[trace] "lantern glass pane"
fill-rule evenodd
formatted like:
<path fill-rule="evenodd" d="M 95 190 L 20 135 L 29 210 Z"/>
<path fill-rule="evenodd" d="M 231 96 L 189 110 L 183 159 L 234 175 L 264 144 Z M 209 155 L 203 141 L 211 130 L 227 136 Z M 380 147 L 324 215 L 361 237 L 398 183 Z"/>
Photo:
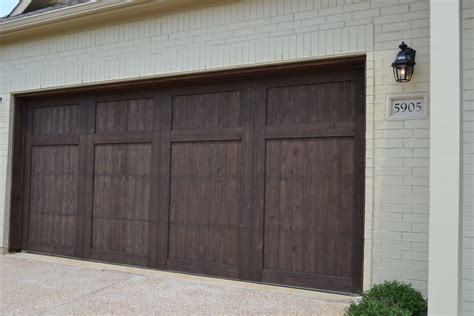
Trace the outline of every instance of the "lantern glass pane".
<path fill-rule="evenodd" d="M 399 77 L 401 81 L 405 81 L 406 80 L 407 72 L 405 66 L 401 66 L 399 69 L 398 67 Z"/>
<path fill-rule="evenodd" d="M 406 82 L 411 80 L 412 75 L 413 71 L 413 67 L 408 65 L 401 65 L 393 68 L 394 76 L 397 82 Z"/>
<path fill-rule="evenodd" d="M 408 81 L 410 81 L 412 76 L 414 67 L 412 66 L 407 66 L 407 70 L 406 79 Z"/>

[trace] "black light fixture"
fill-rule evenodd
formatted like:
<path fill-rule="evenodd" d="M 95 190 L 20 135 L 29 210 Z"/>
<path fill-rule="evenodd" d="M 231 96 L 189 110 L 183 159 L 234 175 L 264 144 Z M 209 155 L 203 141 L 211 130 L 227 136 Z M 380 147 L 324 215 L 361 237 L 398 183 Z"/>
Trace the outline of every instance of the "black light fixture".
<path fill-rule="evenodd" d="M 397 55 L 395 60 L 392 64 L 393 71 L 396 82 L 409 82 L 413 74 L 415 63 L 415 57 L 416 51 L 408 46 L 403 42 L 399 45 L 400 51 Z"/>

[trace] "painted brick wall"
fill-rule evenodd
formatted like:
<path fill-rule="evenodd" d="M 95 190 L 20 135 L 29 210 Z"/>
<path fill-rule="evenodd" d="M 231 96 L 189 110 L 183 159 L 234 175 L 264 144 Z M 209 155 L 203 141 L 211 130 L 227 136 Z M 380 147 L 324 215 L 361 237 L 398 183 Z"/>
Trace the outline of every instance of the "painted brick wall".
<path fill-rule="evenodd" d="M 0 48 L 0 95 L 5 99 L 0 109 L 0 214 L 0 234 L 3 238 L 3 245 L 7 246 L 11 158 L 10 152 L 12 120 L 11 93 L 33 90 L 163 75 L 249 65 L 360 53 L 367 54 L 366 94 L 367 98 L 366 203 L 364 286 L 394 278 L 411 282 L 426 294 L 427 286 L 428 212 L 429 120 L 386 121 L 386 98 L 388 94 L 419 92 L 429 93 L 429 0 L 244 0 L 236 3 L 178 13 L 146 20 L 89 30 Z M 394 82 L 390 66 L 402 39 L 417 50 L 416 72 L 412 82 L 402 85 Z"/>
<path fill-rule="evenodd" d="M 464 142 L 463 147 L 464 155 L 463 168 L 464 172 L 463 187 L 464 194 L 463 205 L 463 243 L 462 298 L 463 302 L 462 305 L 463 315 L 469 315 L 474 316 L 474 2 L 469 0 L 463 0 L 463 104 L 464 110 L 463 121 L 463 132 Z"/>

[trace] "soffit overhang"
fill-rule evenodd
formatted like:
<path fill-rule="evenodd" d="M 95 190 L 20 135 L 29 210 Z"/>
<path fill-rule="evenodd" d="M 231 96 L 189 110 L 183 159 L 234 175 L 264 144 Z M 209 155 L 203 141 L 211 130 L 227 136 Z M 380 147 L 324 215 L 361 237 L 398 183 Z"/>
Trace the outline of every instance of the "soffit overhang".
<path fill-rule="evenodd" d="M 12 20 L 0 21 L 0 46 L 8 45 L 13 43 L 34 40 L 44 37 L 75 32 L 80 30 L 91 29 L 106 25 L 118 24 L 141 19 L 168 14 L 174 12 L 194 9 L 228 3 L 236 2 L 239 0 L 171 0 L 137 1 L 109 0 L 107 1 L 94 1 L 39 14 L 27 16 Z"/>

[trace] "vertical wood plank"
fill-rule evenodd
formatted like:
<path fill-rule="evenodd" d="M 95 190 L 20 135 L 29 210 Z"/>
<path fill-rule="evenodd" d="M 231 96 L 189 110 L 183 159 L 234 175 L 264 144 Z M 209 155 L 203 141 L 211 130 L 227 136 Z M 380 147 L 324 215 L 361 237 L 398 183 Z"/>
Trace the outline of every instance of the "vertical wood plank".
<path fill-rule="evenodd" d="M 11 208 L 10 219 L 9 242 L 8 249 L 10 252 L 15 251 L 20 251 L 22 246 L 22 210 L 23 192 L 22 188 L 24 184 L 25 147 L 26 119 L 26 105 L 24 100 L 19 98 L 15 98 L 14 103 L 14 129 L 13 152 L 12 182 L 11 195 Z"/>
<path fill-rule="evenodd" d="M 253 232 L 253 238 L 251 247 L 252 251 L 251 258 L 250 271 L 249 275 L 251 280 L 260 281 L 262 278 L 264 244 L 263 246 L 264 231 L 263 220 L 264 216 L 265 168 L 265 146 L 266 142 L 265 137 L 266 118 L 267 110 L 267 89 L 262 85 L 256 85 L 255 93 L 254 120 L 253 151 L 253 177 L 252 192 L 253 190 L 252 207 L 251 228 Z"/>
<path fill-rule="evenodd" d="M 241 171 L 240 196 L 240 205 L 239 220 L 240 224 L 239 245 L 239 276 L 241 279 L 254 280 L 258 280 L 256 274 L 252 265 L 253 261 L 252 259 L 255 254 L 253 247 L 255 232 L 252 228 L 253 208 L 252 197 L 253 179 L 253 154 L 254 132 L 255 98 L 255 88 L 249 87 L 243 93 L 241 109 L 241 116 L 240 121 L 243 128 L 242 137 L 242 146 L 240 167 Z"/>
<path fill-rule="evenodd" d="M 24 174 L 25 180 L 23 184 L 23 208 L 22 215 L 23 213 L 22 224 L 22 249 L 28 249 L 29 235 L 30 198 L 31 184 L 31 159 L 32 153 L 31 138 L 32 134 L 33 114 L 33 110 L 28 107 L 26 119 L 25 144 L 25 155 Z"/>
<path fill-rule="evenodd" d="M 158 268 L 158 262 L 160 239 L 160 198 L 160 189 L 161 179 L 160 175 L 161 163 L 161 147 L 162 111 L 162 96 L 159 90 L 153 97 L 153 119 L 152 123 L 153 129 L 152 144 L 151 187 L 150 191 L 151 197 L 148 221 L 149 219 L 149 239 L 148 262 L 148 266 L 154 268 Z"/>
<path fill-rule="evenodd" d="M 161 103 L 161 136 L 159 174 L 159 190 L 159 212 L 158 243 L 157 247 L 158 251 L 157 266 L 162 269 L 166 269 L 168 256 L 169 220 L 170 187 L 170 166 L 171 146 L 170 133 L 172 121 L 172 98 L 171 91 L 167 90 L 162 92 Z"/>
<path fill-rule="evenodd" d="M 84 229 L 84 222 L 88 219 L 85 219 L 85 210 L 86 178 L 87 156 L 87 134 L 81 134 L 79 138 L 78 177 L 77 200 L 76 233 L 75 256 L 81 258 L 83 257 Z"/>
<path fill-rule="evenodd" d="M 85 224 L 89 219 L 85 217 L 86 215 L 86 203 L 87 163 L 88 153 L 87 138 L 87 134 L 94 133 L 95 123 L 95 106 L 93 98 L 91 96 L 88 96 L 81 98 L 79 110 L 79 127 L 78 129 L 80 133 L 79 140 L 78 174 L 77 200 L 76 233 L 75 256 L 80 258 L 84 257 L 84 230 Z"/>
<path fill-rule="evenodd" d="M 95 153 L 94 134 L 87 134 L 85 137 L 86 156 L 85 167 L 85 176 L 84 183 L 85 187 L 84 192 L 84 205 L 83 242 L 82 241 L 83 249 L 82 254 L 84 258 L 90 258 L 91 254 L 92 223 L 93 203 L 94 177 L 94 157 Z"/>
<path fill-rule="evenodd" d="M 152 151 L 151 194 L 151 200 L 148 219 L 149 221 L 149 241 L 148 266 L 156 268 L 158 266 L 160 238 L 159 232 L 161 231 L 160 222 L 160 199 L 161 195 L 158 193 L 161 192 L 160 186 L 161 184 L 160 170 L 161 164 L 161 131 L 156 131 L 153 133 L 152 146 Z"/>
<path fill-rule="evenodd" d="M 83 189 L 84 194 L 83 201 L 83 219 L 82 257 L 86 258 L 90 258 L 91 254 L 92 222 L 94 187 L 94 165 L 95 151 L 94 136 L 96 125 L 96 108 L 97 106 L 94 97 L 87 97 L 84 111 L 86 112 L 86 122 L 83 131 L 83 142 L 81 143 L 85 149 L 85 154 L 80 156 L 85 160 L 80 163 L 83 164 L 84 172 L 82 175 L 83 179 Z"/>

